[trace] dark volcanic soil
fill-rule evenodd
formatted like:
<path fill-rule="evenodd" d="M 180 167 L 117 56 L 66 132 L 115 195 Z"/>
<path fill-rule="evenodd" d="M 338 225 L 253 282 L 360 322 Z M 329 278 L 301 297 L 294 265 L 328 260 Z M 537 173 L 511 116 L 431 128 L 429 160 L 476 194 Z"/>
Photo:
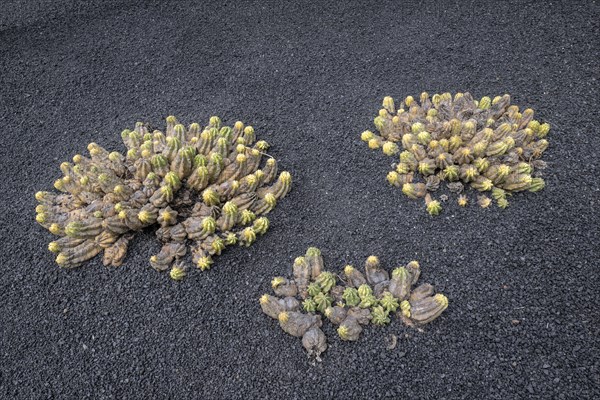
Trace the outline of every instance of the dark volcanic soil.
<path fill-rule="evenodd" d="M 7 1 L 0 17 L 0 92 L 1 162 L 0 397 L 7 398 L 443 398 L 599 398 L 600 376 L 599 214 L 600 196 L 598 91 L 600 14 L 597 2 L 452 2 L 412 5 L 407 2 L 343 2 L 322 6 L 300 2 L 287 6 L 277 3 L 250 6 L 242 2 L 135 2 Z M 228 250 L 209 273 L 194 271 L 180 284 L 150 269 L 147 259 L 159 246 L 150 233 L 136 237 L 123 268 L 106 270 L 97 258 L 78 270 L 60 271 L 46 247 L 52 236 L 34 222 L 34 192 L 51 188 L 60 164 L 94 141 L 112 150 L 124 150 L 118 132 L 140 120 L 159 126 L 170 113 L 187 123 L 218 114 L 229 124 L 238 119 L 251 123 L 296 181 L 292 192 L 270 215 L 273 229 L 249 249 Z M 371 126 L 383 96 L 417 95 L 422 92 L 469 91 L 476 97 L 510 93 L 515 104 L 535 108 L 537 117 L 552 124 L 545 191 L 514 196 L 507 210 L 448 207 L 435 219 L 384 181 L 392 159 L 369 151 L 357 137 Z M 257 301 L 274 275 L 290 274 L 292 260 L 312 245 L 320 247 L 331 270 L 378 254 L 389 268 L 416 258 L 421 261 L 424 282 L 432 282 L 451 299 L 449 310 L 422 333 L 403 327 L 397 319 L 387 328 L 368 328 L 358 343 L 342 343 L 328 326 L 329 348 L 322 363 L 310 367 L 299 340 L 283 333 L 275 322 L 261 313 Z M 400 337 L 396 350 L 386 350 L 386 337 L 393 333 Z"/>

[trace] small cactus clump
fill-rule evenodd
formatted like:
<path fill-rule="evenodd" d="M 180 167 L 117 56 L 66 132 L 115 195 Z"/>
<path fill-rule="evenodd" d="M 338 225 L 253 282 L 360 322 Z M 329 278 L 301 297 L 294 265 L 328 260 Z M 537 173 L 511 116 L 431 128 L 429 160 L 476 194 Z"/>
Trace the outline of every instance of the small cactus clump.
<path fill-rule="evenodd" d="M 442 294 L 435 294 L 433 285 L 423 284 L 415 287 L 420 275 L 420 264 L 416 261 L 411 261 L 407 265 L 394 269 L 391 274 L 381 267 L 379 259 L 375 256 L 367 257 L 364 273 L 350 265 L 346 266 L 340 276 L 324 270 L 323 260 L 320 251 L 316 248 L 309 248 L 305 256 L 296 258 L 293 267 L 293 280 L 278 276 L 272 280 L 271 285 L 276 296 L 265 294 L 259 300 L 263 312 L 278 321 L 282 329 L 291 335 L 303 338 L 302 342 L 310 357 L 320 360 L 320 356 L 327 348 L 326 338 L 321 328 L 323 318 L 336 325 L 339 337 L 345 341 L 357 341 L 364 326 L 371 324 L 379 326 L 389 324 L 393 315 L 397 315 L 407 326 L 422 326 L 439 317 L 448 305 L 448 299 Z"/>
<path fill-rule="evenodd" d="M 62 193 L 38 192 L 35 196 L 39 204 L 36 208 L 38 223 L 60 238 L 50 243 L 49 250 L 57 254 L 56 263 L 63 268 L 76 267 L 104 251 L 103 265 L 120 266 L 134 233 L 157 225 L 156 236 L 164 244 L 159 253 L 150 258 L 151 267 L 159 271 L 170 270 L 169 275 L 174 280 L 184 279 L 188 268 L 183 258 L 189 254 L 195 266 L 201 270 L 209 269 L 214 260 L 227 246 L 249 246 L 268 230 L 269 220 L 265 217 L 288 192 L 291 186 L 291 175 L 285 171 L 277 176 L 277 161 L 267 154 L 268 142 L 256 140 L 254 129 L 238 121 L 232 127 L 224 126 L 219 117 L 211 117 L 205 128 L 194 122 L 187 129 L 172 116 L 166 118 L 166 131 L 150 131 L 146 124 L 137 123 L 134 130 L 124 130 L 121 135 L 127 150 L 126 154 L 108 151 L 94 142 L 87 147 L 91 157 L 75 155 L 72 162 L 63 162 L 60 167 L 64 176 L 55 182 L 54 187 Z"/>
<path fill-rule="evenodd" d="M 536 192 L 544 188 L 546 182 L 539 176 L 547 164 L 540 158 L 548 146 L 547 137 L 551 125 L 533 119 L 534 113 L 532 109 L 519 110 L 518 106 L 510 104 L 509 94 L 491 99 L 487 96 L 475 101 L 469 93 L 458 93 L 453 96 L 449 93 L 430 95 L 424 91 L 417 102 L 412 96 L 406 97 L 397 107 L 391 97 L 384 97 L 383 106 L 374 122 L 378 133 L 364 131 L 360 138 L 372 149 L 381 149 L 386 155 L 400 157 L 394 171 L 388 172 L 387 181 L 392 185 L 400 188 L 406 196 L 413 199 L 426 198 L 426 211 L 432 215 L 437 215 L 443 210 L 439 201 L 426 196 L 440 188 L 441 182 L 446 182 L 450 192 L 460 194 L 466 185 L 479 192 L 492 192 L 499 208 L 508 207 L 507 195 L 522 191 Z M 459 206 L 467 206 L 468 200 L 462 194 L 458 201 Z M 490 203 L 486 200 L 477 202 L 482 207 L 488 207 Z"/>

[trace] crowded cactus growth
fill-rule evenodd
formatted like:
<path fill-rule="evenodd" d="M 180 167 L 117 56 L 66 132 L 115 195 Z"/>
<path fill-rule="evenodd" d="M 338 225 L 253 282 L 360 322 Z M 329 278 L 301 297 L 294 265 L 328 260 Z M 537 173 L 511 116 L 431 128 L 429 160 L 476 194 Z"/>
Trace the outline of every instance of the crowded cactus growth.
<path fill-rule="evenodd" d="M 327 348 L 326 336 L 321 328 L 324 320 L 328 320 L 337 327 L 337 333 L 342 341 L 357 341 L 364 327 L 370 324 L 378 326 L 389 324 L 394 314 L 406 325 L 412 327 L 425 325 L 439 317 L 448 305 L 448 297 L 436 292 L 431 284 L 416 285 L 421 273 L 418 261 L 411 261 L 405 266 L 399 266 L 390 273 L 382 267 L 378 257 L 372 256 L 367 258 L 363 272 L 348 264 L 339 275 L 325 270 L 322 256 L 319 249 L 310 247 L 304 256 L 296 258 L 293 265 L 293 278 L 275 277 L 271 282 L 274 295 L 264 294 L 259 300 L 262 311 L 271 318 L 277 319 L 282 330 L 291 335 L 302 339 L 302 343 L 310 358 L 318 359 Z"/>
<path fill-rule="evenodd" d="M 277 161 L 266 153 L 270 145 L 264 140 L 257 141 L 253 127 L 236 122 L 233 127 L 224 126 L 220 118 L 213 116 L 204 128 L 194 122 L 186 128 L 172 116 L 166 118 L 166 131 L 150 130 L 147 124 L 136 123 L 134 130 L 125 130 L 120 134 L 127 149 L 126 154 L 108 151 L 94 142 L 88 145 L 89 157 L 74 155 L 72 162 L 64 162 L 59 166 L 64 176 L 53 183 L 58 192 L 37 192 L 37 222 L 59 238 L 49 244 L 49 250 L 56 253 L 56 263 L 63 268 L 77 267 L 102 252 L 104 266 L 120 266 L 125 258 L 128 245 L 135 233 L 154 226 L 157 237 L 163 245 L 159 253 L 150 257 L 150 265 L 157 271 L 168 271 L 173 280 L 182 280 L 188 271 L 189 259 L 199 270 L 207 270 L 226 247 L 235 245 L 249 246 L 269 229 L 269 220 L 265 217 L 290 190 L 292 177 L 289 172 L 278 173 Z"/>
<path fill-rule="evenodd" d="M 442 183 L 446 183 L 447 190 L 458 195 L 458 206 L 465 206 L 470 202 L 465 192 L 465 185 L 479 192 L 489 192 L 500 208 L 506 208 L 513 193 L 525 191 L 536 192 L 544 188 L 545 184 L 541 171 L 547 166 L 541 158 L 548 145 L 546 138 L 551 126 L 534 119 L 534 111 L 528 108 L 521 111 L 518 106 L 512 105 L 509 94 L 492 98 L 486 96 L 477 101 L 468 93 L 457 93 L 453 96 L 449 93 L 430 95 L 424 91 L 418 101 L 409 95 L 398 104 L 390 97 L 384 97 L 383 107 L 374 121 L 376 133 L 369 130 L 363 132 L 360 137 L 372 149 L 381 149 L 385 155 L 396 157 L 398 161 L 392 165 L 395 169 L 386 174 L 388 183 L 399 188 L 410 199 L 424 199 L 427 212 L 432 215 L 438 215 L 442 210 L 446 195 L 442 195 L 439 200 L 432 198 L 431 194 L 441 188 Z M 485 195 L 479 195 L 477 203 L 485 209 L 493 201 Z"/>

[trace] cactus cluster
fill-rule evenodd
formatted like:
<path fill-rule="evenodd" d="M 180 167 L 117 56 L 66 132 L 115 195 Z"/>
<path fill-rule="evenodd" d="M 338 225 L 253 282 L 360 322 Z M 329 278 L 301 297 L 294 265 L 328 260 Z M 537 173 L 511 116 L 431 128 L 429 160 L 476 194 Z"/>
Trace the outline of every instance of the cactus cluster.
<path fill-rule="evenodd" d="M 450 192 L 459 194 L 458 205 L 467 206 L 468 198 L 462 193 L 466 184 L 480 192 L 489 192 L 500 208 L 508 207 L 508 196 L 514 192 L 527 191 L 536 192 L 544 188 L 545 183 L 540 174 L 547 164 L 540 158 L 548 146 L 546 138 L 550 128 L 549 123 L 541 123 L 533 118 L 534 111 L 528 108 L 521 112 L 518 106 L 510 104 L 511 97 L 507 94 L 493 98 L 485 97 L 475 101 L 470 93 L 457 93 L 453 96 L 449 93 L 430 95 L 424 91 L 417 102 L 412 96 L 408 96 L 397 106 L 391 97 L 384 97 L 383 107 L 374 121 L 378 134 L 368 130 L 361 133 L 361 138 L 372 149 L 380 149 L 388 156 L 399 156 L 399 160 L 387 176 L 387 180 L 391 185 L 401 188 L 403 193 L 411 199 L 424 198 L 427 212 L 433 215 L 440 214 L 442 207 L 440 201 L 433 199 L 429 193 L 438 190 L 442 182 L 446 182 Z M 479 197 L 478 205 L 488 207 L 492 200 L 484 195 Z"/>
<path fill-rule="evenodd" d="M 420 267 L 418 261 L 411 261 L 405 266 L 398 267 L 390 274 L 381 267 L 379 260 L 376 256 L 371 256 L 366 259 L 364 273 L 350 265 L 346 266 L 340 276 L 325 270 L 320 250 L 316 248 L 309 248 L 305 255 L 295 259 L 293 267 L 293 279 L 274 277 L 271 283 L 275 296 L 264 294 L 260 299 L 260 305 L 264 313 L 278 321 L 282 329 L 290 335 L 302 338 L 302 342 L 310 357 L 318 358 L 327 348 L 326 337 L 321 329 L 323 316 L 336 326 L 339 337 L 346 341 L 357 341 L 365 324 L 384 325 L 390 323 L 391 317 L 395 314 L 408 326 L 418 326 L 426 324 L 437 318 L 448 307 L 448 299 L 442 294 L 435 294 L 433 286 L 429 284 L 415 285 L 420 275 Z"/>
<path fill-rule="evenodd" d="M 36 221 L 60 239 L 49 243 L 49 250 L 57 254 L 56 263 L 63 268 L 76 267 L 104 251 L 103 265 L 119 266 L 123 262 L 129 242 L 136 232 L 152 226 L 157 226 L 156 235 L 163 245 L 159 253 L 150 258 L 151 267 L 159 271 L 170 270 L 170 277 L 178 281 L 185 276 L 188 268 L 184 258 L 190 254 L 194 265 L 203 270 L 210 268 L 214 256 L 219 255 L 229 245 L 249 246 L 269 228 L 269 221 L 265 216 L 290 191 L 291 175 L 283 171 L 277 178 L 277 161 L 266 154 L 269 144 L 264 140 L 256 141 L 254 129 L 238 121 L 231 127 L 223 125 L 220 118 L 212 116 L 205 128 L 194 122 L 187 129 L 170 115 L 166 120 L 166 131 L 151 130 L 145 123 L 136 123 L 134 130 L 124 130 L 121 135 L 127 150 L 126 155 L 108 151 L 95 143 L 88 145 L 89 157 L 74 155 L 72 163 L 64 162 L 59 166 L 64 176 L 55 182 L 54 187 L 62 193 L 38 192 L 35 196 L 38 202 Z"/>

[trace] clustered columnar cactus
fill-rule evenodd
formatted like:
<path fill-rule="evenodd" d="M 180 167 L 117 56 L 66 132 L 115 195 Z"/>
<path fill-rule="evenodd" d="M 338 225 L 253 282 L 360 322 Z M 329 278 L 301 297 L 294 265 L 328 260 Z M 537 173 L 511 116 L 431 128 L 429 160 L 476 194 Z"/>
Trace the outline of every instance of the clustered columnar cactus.
<path fill-rule="evenodd" d="M 276 277 L 271 281 L 275 297 L 265 293 L 259 300 L 263 312 L 274 319 L 278 319 L 282 329 L 293 336 L 302 337 L 302 342 L 310 357 L 318 358 L 327 348 L 326 338 L 321 328 L 323 315 L 332 323 L 338 326 L 337 332 L 341 339 L 347 341 L 354 341 L 358 339 L 365 324 L 384 325 L 389 323 L 394 312 L 408 326 L 420 326 L 435 320 L 448 307 L 448 299 L 442 294 L 434 294 L 434 287 L 428 283 L 414 287 L 420 275 L 420 267 L 418 261 L 412 261 L 405 266 L 396 268 L 391 275 L 381 267 L 378 257 L 370 256 L 366 261 L 364 274 L 350 265 L 346 266 L 340 279 L 331 272 L 325 271 L 320 251 L 316 248 L 309 248 L 305 256 L 296 258 L 293 267 L 293 280 L 282 277 Z"/>
<path fill-rule="evenodd" d="M 442 181 L 446 182 L 450 192 L 461 193 L 465 184 L 480 192 L 490 191 L 498 206 L 504 208 L 508 206 L 507 194 L 522 191 L 538 192 L 545 184 L 539 173 L 547 164 L 539 158 L 548 146 L 547 135 L 551 125 L 533 120 L 534 112 L 531 108 L 520 112 L 518 106 L 510 104 L 510 96 L 484 97 L 477 101 L 468 93 L 457 93 L 454 97 L 449 93 L 430 95 L 423 92 L 418 103 L 412 96 L 405 97 L 397 109 L 392 97 L 384 97 L 383 107 L 374 121 L 379 135 L 367 130 L 361 136 L 371 149 L 381 149 L 386 155 L 393 156 L 399 155 L 399 161 L 395 166 L 395 170 L 388 173 L 387 180 L 391 185 L 402 188 L 403 193 L 410 198 L 425 198 L 427 211 L 432 215 L 438 215 L 442 208 L 440 202 L 427 197 L 428 193 L 438 190 Z M 488 207 L 491 201 L 487 196 L 480 196 L 478 203 L 483 207 Z M 459 206 L 466 206 L 468 202 L 467 196 L 461 195 L 458 200 Z"/>
<path fill-rule="evenodd" d="M 183 259 L 190 249 L 193 262 L 201 271 L 210 268 L 213 256 L 218 255 L 229 245 L 249 246 L 269 228 L 269 220 L 264 216 L 290 191 L 291 175 L 283 171 L 277 179 L 277 161 L 265 153 L 269 146 L 265 141 L 256 141 L 254 129 L 238 121 L 233 127 L 223 126 L 219 117 L 212 117 L 204 129 L 194 122 L 187 129 L 170 115 L 166 120 L 166 132 L 150 131 L 145 123 L 137 123 L 134 130 L 123 130 L 122 138 L 128 150 L 125 156 L 117 152 L 109 152 L 93 142 L 88 147 L 90 157 L 75 155 L 72 163 L 64 162 L 60 167 L 64 176 L 53 184 L 62 194 L 39 192 L 35 196 L 38 201 L 36 220 L 52 233 L 61 237 L 49 244 L 49 249 L 57 254 L 56 261 L 59 266 L 67 268 L 76 267 L 104 250 L 104 265 L 120 266 L 134 232 L 157 224 L 156 235 L 163 244 L 161 251 L 150 258 L 151 267 L 160 271 L 170 270 L 170 277 L 177 281 L 185 277 L 187 268 Z"/>

